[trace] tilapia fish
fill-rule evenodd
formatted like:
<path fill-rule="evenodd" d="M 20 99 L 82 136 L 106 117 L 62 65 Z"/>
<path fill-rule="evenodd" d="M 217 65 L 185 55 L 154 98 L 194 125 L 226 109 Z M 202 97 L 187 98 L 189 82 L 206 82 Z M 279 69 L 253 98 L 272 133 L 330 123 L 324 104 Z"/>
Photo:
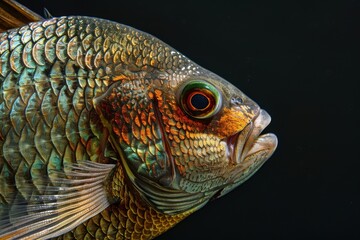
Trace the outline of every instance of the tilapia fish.
<path fill-rule="evenodd" d="M 224 195 L 248 179 L 273 153 L 277 145 L 277 137 L 273 134 L 260 134 L 270 121 L 270 116 L 236 87 L 220 77 L 196 64 L 177 51 L 151 35 L 115 22 L 91 17 L 70 16 L 44 19 L 4 31 L 0 35 L 0 239 L 153 239 L 204 205 L 210 200 Z"/>

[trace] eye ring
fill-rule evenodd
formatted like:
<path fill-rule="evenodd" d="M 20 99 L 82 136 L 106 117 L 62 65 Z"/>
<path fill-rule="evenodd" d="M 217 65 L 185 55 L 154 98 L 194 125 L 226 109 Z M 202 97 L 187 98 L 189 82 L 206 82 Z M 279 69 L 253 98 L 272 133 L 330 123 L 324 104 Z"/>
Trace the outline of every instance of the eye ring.
<path fill-rule="evenodd" d="M 208 82 L 200 80 L 193 80 L 186 83 L 181 89 L 179 98 L 179 102 L 181 107 L 185 113 L 194 118 L 199 119 L 204 119 L 212 117 L 220 111 L 222 104 L 222 97 L 218 89 L 214 86 Z"/>

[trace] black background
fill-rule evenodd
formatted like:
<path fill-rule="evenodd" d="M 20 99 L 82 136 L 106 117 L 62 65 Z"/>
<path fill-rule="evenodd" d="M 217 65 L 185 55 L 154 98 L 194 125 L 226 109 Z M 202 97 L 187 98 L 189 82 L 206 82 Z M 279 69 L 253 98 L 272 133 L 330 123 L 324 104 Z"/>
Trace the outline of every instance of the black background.
<path fill-rule="evenodd" d="M 92 1 L 88 0 L 46 1 L 24 1 L 28 7 L 42 14 L 44 5 L 54 16 L 69 15 L 86 15 L 109 19 L 132 26 L 154 35 L 178 50 L 197 63 L 223 77 L 233 83 L 271 114 L 273 121 L 266 131 L 275 132 L 279 139 L 279 149 L 254 177 L 228 195 L 210 203 L 157 239 L 355 239 L 360 239 L 360 218 L 359 93 L 359 61 L 360 1 L 269 1 L 247 0 L 230 1 L 220 0 L 196 1 L 181 0 L 175 1 L 136 1 L 110 0 Z"/>

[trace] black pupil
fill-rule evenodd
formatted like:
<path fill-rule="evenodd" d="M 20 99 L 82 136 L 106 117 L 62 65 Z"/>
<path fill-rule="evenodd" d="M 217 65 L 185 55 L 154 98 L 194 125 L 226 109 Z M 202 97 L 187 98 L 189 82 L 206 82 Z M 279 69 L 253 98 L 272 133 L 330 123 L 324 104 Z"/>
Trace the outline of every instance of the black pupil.
<path fill-rule="evenodd" d="M 196 94 L 194 95 L 193 95 L 191 99 L 191 103 L 193 107 L 200 110 L 204 109 L 209 105 L 209 101 L 207 97 L 201 94 Z"/>

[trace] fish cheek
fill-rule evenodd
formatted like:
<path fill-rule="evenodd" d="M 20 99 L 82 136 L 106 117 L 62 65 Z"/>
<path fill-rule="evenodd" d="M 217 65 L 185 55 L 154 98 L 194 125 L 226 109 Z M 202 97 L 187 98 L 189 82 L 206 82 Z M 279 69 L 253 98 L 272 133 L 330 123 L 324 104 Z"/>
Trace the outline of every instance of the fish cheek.
<path fill-rule="evenodd" d="M 184 191 L 191 193 L 202 192 L 207 192 L 218 187 L 223 185 L 225 180 L 223 177 L 226 173 L 228 164 L 226 161 L 226 144 L 208 127 L 211 122 L 204 120 L 194 119 L 190 117 L 180 108 L 175 99 L 168 95 L 166 102 L 163 100 L 161 111 L 165 132 L 171 148 L 171 152 L 179 178 L 178 183 L 178 187 Z"/>
<path fill-rule="evenodd" d="M 250 107 L 245 105 L 239 106 L 224 106 L 221 112 L 212 118 L 206 119 L 195 119 L 187 115 L 178 104 L 171 96 L 167 96 L 162 104 L 161 112 L 163 116 L 163 122 L 166 135 L 171 146 L 171 150 L 175 163 L 176 168 L 181 178 L 179 181 L 179 187 L 188 192 L 198 192 L 211 191 L 222 187 L 227 184 L 232 178 L 233 166 L 229 166 L 228 155 L 233 153 L 227 153 L 228 149 L 226 139 L 242 131 L 252 120 L 257 112 Z"/>

